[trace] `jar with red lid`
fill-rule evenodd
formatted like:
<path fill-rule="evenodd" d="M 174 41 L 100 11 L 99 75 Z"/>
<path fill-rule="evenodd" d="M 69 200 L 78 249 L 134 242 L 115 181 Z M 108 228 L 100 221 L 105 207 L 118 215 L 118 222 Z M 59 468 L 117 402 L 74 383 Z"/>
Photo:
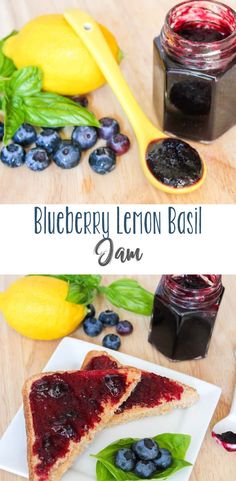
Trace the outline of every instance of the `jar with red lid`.
<path fill-rule="evenodd" d="M 149 340 L 160 352 L 170 359 L 178 361 L 196 359 L 205 357 L 207 354 L 216 318 L 224 291 L 220 275 L 167 275 L 162 277 L 155 294 L 153 312 L 150 331 Z"/>
<path fill-rule="evenodd" d="M 236 13 L 229 6 L 213 1 L 194 0 L 181 3 L 172 8 L 167 15 L 160 35 L 154 39 L 154 73 L 153 94 L 154 104 L 159 121 L 163 130 L 177 136 L 204 142 L 212 141 L 236 124 Z"/>

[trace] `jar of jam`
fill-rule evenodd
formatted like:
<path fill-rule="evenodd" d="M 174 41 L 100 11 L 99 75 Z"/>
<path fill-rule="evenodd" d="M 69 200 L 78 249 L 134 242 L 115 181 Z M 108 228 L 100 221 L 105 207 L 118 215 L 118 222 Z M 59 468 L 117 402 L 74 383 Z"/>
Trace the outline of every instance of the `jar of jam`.
<path fill-rule="evenodd" d="M 214 140 L 233 126 L 236 122 L 236 96 L 235 92 L 236 78 L 236 13 L 229 7 L 219 2 L 198 0 L 184 2 L 177 5 L 169 11 L 159 37 L 154 39 L 154 77 L 153 94 L 155 109 L 163 130 L 177 136 L 195 140 L 208 142 Z"/>
<path fill-rule="evenodd" d="M 155 294 L 153 311 L 149 341 L 163 354 L 170 359 L 178 361 L 203 358 L 207 354 L 216 318 L 224 290 L 220 275 L 167 275 L 162 277 Z"/>

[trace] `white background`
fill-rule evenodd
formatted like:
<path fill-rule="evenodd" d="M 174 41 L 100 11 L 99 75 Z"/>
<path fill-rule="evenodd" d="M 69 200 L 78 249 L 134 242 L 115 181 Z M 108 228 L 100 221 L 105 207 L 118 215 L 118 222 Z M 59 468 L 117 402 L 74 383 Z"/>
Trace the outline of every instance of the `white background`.
<path fill-rule="evenodd" d="M 202 235 L 181 234 L 169 235 L 167 231 L 167 205 L 120 205 L 121 210 L 136 211 L 161 211 L 163 222 L 163 231 L 161 235 L 116 235 L 116 205 L 70 205 L 69 208 L 75 212 L 110 210 L 110 234 L 116 251 L 120 246 L 134 250 L 139 247 L 143 254 L 141 262 L 134 260 L 123 263 L 114 258 L 108 266 L 102 268 L 98 263 L 98 257 L 94 252 L 95 245 L 103 237 L 99 235 L 58 234 L 54 235 L 34 235 L 34 205 L 0 205 L 0 232 L 1 240 L 0 263 L 0 274 L 49 273 L 68 273 L 137 274 L 194 273 L 209 273 L 236 274 L 236 205 L 202 205 Z M 174 205 L 178 212 L 192 210 L 199 206 L 187 205 Z M 62 205 L 47 205 L 47 210 L 62 211 L 66 208 Z"/>

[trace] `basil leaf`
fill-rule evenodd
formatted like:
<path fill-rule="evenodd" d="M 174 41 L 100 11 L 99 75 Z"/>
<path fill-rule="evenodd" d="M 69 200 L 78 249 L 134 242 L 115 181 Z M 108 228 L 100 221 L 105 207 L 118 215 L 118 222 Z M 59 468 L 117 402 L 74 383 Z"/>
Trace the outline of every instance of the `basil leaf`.
<path fill-rule="evenodd" d="M 101 451 L 95 456 L 98 460 L 97 467 L 97 481 L 107 481 L 114 478 L 117 481 L 131 481 L 140 479 L 135 473 L 131 472 L 128 473 L 123 471 L 115 466 L 114 461 L 115 455 L 118 450 L 125 447 L 130 449 L 131 445 L 138 439 L 126 438 L 128 439 L 123 439 L 111 444 Z M 191 437 L 187 435 L 166 433 L 168 434 L 158 435 L 152 439 L 157 441 L 161 448 L 168 448 L 172 454 L 173 459 L 172 464 L 169 468 L 161 472 L 160 471 L 153 475 L 152 480 L 157 479 L 166 479 L 184 467 L 191 466 L 189 462 L 181 458 L 182 454 L 184 457 L 190 443 Z M 103 464 L 103 469 L 98 465 Z"/>
<path fill-rule="evenodd" d="M 42 71 L 37 67 L 26 67 L 20 69 L 13 73 L 12 77 L 9 81 L 7 88 L 7 93 L 21 96 L 28 97 L 37 94 L 41 91 L 42 85 Z"/>
<path fill-rule="evenodd" d="M 148 291 L 143 288 L 137 281 L 128 279 L 122 279 L 112 283 L 108 287 L 102 288 L 102 291 L 110 302 L 117 307 L 123 308 L 129 311 L 146 316 L 151 315 L 153 306 L 154 295 Z"/>
<path fill-rule="evenodd" d="M 21 125 L 24 121 L 24 108 L 22 98 L 17 96 L 10 97 L 5 95 L 2 100 L 2 106 L 4 114 L 4 136 L 3 141 L 5 145 L 12 137 L 16 131 Z"/>
<path fill-rule="evenodd" d="M 71 100 L 60 96 L 59 95 L 43 92 L 24 98 L 25 113 L 26 121 L 36 126 L 54 127 L 71 126 L 77 125 L 82 126 L 88 125 L 98 127 L 100 124 L 94 115 L 86 109 L 77 104 Z"/>
<path fill-rule="evenodd" d="M 4 42 L 10 37 L 16 34 L 17 32 L 18 31 L 14 31 L 0 41 L 0 75 L 4 77 L 10 77 L 12 74 L 16 69 L 16 68 L 12 60 L 4 55 L 3 50 Z M 1 89 L 1 85 L 0 87 Z"/>

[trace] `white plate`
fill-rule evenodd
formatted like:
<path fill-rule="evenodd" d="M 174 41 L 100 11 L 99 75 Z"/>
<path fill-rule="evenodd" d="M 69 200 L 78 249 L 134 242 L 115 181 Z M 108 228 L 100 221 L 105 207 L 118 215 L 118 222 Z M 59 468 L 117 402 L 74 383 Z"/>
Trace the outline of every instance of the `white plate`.
<path fill-rule="evenodd" d="M 200 396 L 200 401 L 189 409 L 177 409 L 163 416 L 148 417 L 140 420 L 106 429 L 101 432 L 86 450 L 76 461 L 73 466 L 63 477 L 63 481 L 77 481 L 81 479 L 85 481 L 95 481 L 95 470 L 96 460 L 88 456 L 98 452 L 116 439 L 128 437 L 150 437 L 165 432 L 189 434 L 193 437 L 186 457 L 188 461 L 194 464 L 210 421 L 219 399 L 221 391 L 219 387 L 209 384 L 198 379 L 125 354 L 107 350 L 122 363 L 163 375 L 187 384 L 197 389 Z M 0 469 L 2 469 L 27 478 L 28 474 L 26 455 L 26 438 L 23 411 L 22 407 L 14 418 L 0 441 Z M 104 348 L 72 338 L 64 338 L 60 343 L 43 371 L 70 370 L 79 369 L 85 356 L 91 349 L 104 350 Z M 187 467 L 171 477 L 171 481 L 188 481 L 193 467 Z"/>

